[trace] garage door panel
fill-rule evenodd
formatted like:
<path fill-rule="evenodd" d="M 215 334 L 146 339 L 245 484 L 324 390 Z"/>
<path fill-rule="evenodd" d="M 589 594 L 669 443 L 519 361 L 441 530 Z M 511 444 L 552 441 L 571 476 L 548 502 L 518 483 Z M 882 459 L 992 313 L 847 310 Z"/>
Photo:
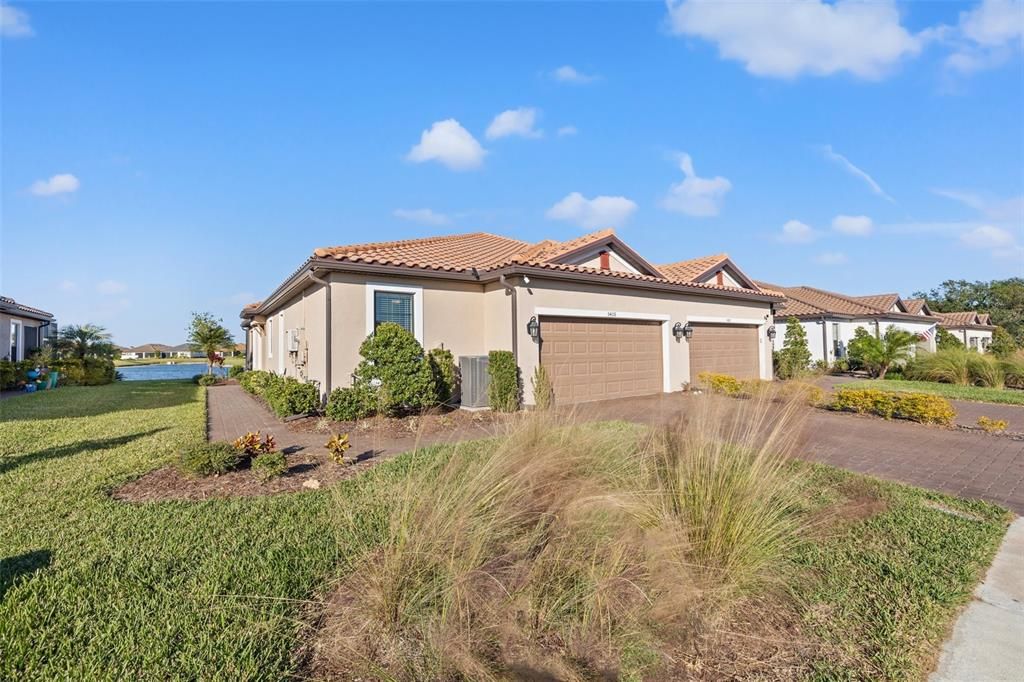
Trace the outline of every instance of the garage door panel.
<path fill-rule="evenodd" d="M 728 374 L 741 379 L 755 379 L 760 377 L 760 365 L 758 335 L 758 328 L 753 326 L 700 324 L 692 322 L 693 334 L 689 341 L 691 381 L 696 381 L 699 374 L 703 372 L 711 372 Z"/>
<path fill-rule="evenodd" d="M 662 388 L 662 364 L 661 325 L 657 322 L 579 318 L 573 319 L 541 317 L 541 361 L 551 377 L 556 399 L 562 403 L 644 395 L 660 392 Z"/>

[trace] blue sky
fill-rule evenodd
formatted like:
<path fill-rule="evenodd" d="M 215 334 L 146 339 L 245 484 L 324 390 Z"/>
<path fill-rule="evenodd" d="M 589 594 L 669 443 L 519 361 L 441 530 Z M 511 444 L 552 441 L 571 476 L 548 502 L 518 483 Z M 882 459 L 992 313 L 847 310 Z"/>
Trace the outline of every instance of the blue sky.
<path fill-rule="evenodd" d="M 664 3 L 585 4 L 5 3 L 2 8 L 2 244 L 2 292 L 20 301 L 55 312 L 61 322 L 104 324 L 121 344 L 181 342 L 190 310 L 212 310 L 236 332 L 239 306 L 267 294 L 317 246 L 483 230 L 530 240 L 572 238 L 594 227 L 615 226 L 622 237 L 655 263 L 727 251 L 750 276 L 782 284 L 806 284 L 856 294 L 927 289 L 948 278 L 991 279 L 1024 274 L 1024 9 L 1019 1 L 872 3 L 806 1 L 785 5 Z"/>

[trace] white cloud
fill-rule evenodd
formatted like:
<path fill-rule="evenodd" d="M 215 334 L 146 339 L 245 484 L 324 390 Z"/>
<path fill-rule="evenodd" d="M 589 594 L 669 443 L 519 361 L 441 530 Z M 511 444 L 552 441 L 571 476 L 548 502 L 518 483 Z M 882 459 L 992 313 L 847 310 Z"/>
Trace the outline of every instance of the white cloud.
<path fill-rule="evenodd" d="M 395 209 L 392 214 L 398 218 L 409 221 L 428 225 L 439 226 L 450 224 L 451 220 L 446 214 L 436 212 L 429 208 L 421 208 L 419 209 Z"/>
<path fill-rule="evenodd" d="M 785 243 L 808 243 L 813 241 L 819 237 L 818 233 L 810 226 L 798 220 L 789 220 L 783 225 L 781 233 L 778 237 L 779 241 Z"/>
<path fill-rule="evenodd" d="M 994 199 L 976 192 L 953 189 L 932 188 L 932 193 L 961 203 L 983 214 L 991 220 L 996 221 L 1014 221 L 1024 224 L 1024 195 L 1012 197 L 1008 199 Z"/>
<path fill-rule="evenodd" d="M 920 52 L 925 36 L 911 34 L 901 25 L 898 9 L 892 1 L 867 2 L 845 0 L 829 3 L 818 0 L 798 0 L 790 2 L 706 2 L 690 0 L 667 0 L 669 27 L 674 34 L 699 37 L 716 44 L 721 57 L 742 62 L 750 73 L 761 76 L 793 78 L 806 73 L 823 76 L 846 71 L 860 78 L 875 79 L 882 77 L 903 58 L 913 56 Z"/>
<path fill-rule="evenodd" d="M 859 216 L 837 215 L 832 219 L 832 229 L 843 234 L 855 236 L 868 236 L 873 230 L 873 222 L 871 218 L 863 215 Z"/>
<path fill-rule="evenodd" d="M 866 172 L 852 163 L 844 156 L 834 151 L 831 145 L 824 145 L 819 148 L 823 155 L 828 159 L 836 163 L 846 170 L 850 174 L 860 179 L 868 185 L 872 192 L 892 203 L 896 203 L 894 199 L 882 189 L 878 183 Z"/>
<path fill-rule="evenodd" d="M 846 255 L 841 252 L 828 251 L 816 255 L 813 259 L 815 263 L 822 265 L 840 265 L 845 264 L 848 260 Z"/>
<path fill-rule="evenodd" d="M 57 174 L 46 180 L 40 180 L 33 183 L 29 189 L 32 194 L 39 196 L 50 196 L 65 193 L 71 193 L 77 191 L 81 185 L 79 181 L 73 174 Z"/>
<path fill-rule="evenodd" d="M 569 65 L 564 65 L 552 71 L 551 75 L 554 79 L 560 82 L 578 84 L 584 84 L 593 82 L 601 78 L 596 75 L 586 74 L 581 72 Z"/>
<path fill-rule="evenodd" d="M 31 26 L 29 15 L 24 11 L 5 3 L 0 3 L 0 36 L 11 38 L 26 37 L 30 37 L 35 34 Z"/>
<path fill-rule="evenodd" d="M 961 242 L 970 248 L 983 249 L 1002 249 L 1012 247 L 1015 243 L 1014 237 L 1008 230 L 991 225 L 981 225 L 963 233 L 960 237 Z"/>
<path fill-rule="evenodd" d="M 122 293 L 127 290 L 127 285 L 122 282 L 110 279 L 107 279 L 99 282 L 96 286 L 97 292 L 107 295 L 112 295 Z"/>
<path fill-rule="evenodd" d="M 573 136 L 578 134 L 578 130 L 575 126 L 571 125 L 561 126 L 557 131 L 557 135 L 561 137 L 568 136 Z"/>
<path fill-rule="evenodd" d="M 460 171 L 474 169 L 480 167 L 487 152 L 469 132 L 454 118 L 433 123 L 429 130 L 423 131 L 420 142 L 411 149 L 406 158 L 410 161 L 417 163 L 436 161 L 453 170 Z"/>
<path fill-rule="evenodd" d="M 485 132 L 486 137 L 491 140 L 514 135 L 526 138 L 540 138 L 544 132 L 534 128 L 538 114 L 538 110 L 531 107 L 521 107 L 516 109 L 503 111 L 495 117 Z"/>
<path fill-rule="evenodd" d="M 637 204 L 630 199 L 620 196 L 597 196 L 589 200 L 577 191 L 568 195 L 551 207 L 546 213 L 547 219 L 568 221 L 579 225 L 587 229 L 595 229 L 623 225 L 637 209 Z"/>
<path fill-rule="evenodd" d="M 945 59 L 945 66 L 951 70 L 966 74 L 993 67 L 1005 62 L 1015 50 L 1024 47 L 1024 4 L 1019 0 L 984 0 L 970 10 L 960 13 L 959 22 L 955 35 L 956 50 Z"/>
<path fill-rule="evenodd" d="M 679 165 L 685 177 L 682 182 L 672 184 L 667 195 L 662 202 L 663 208 L 693 216 L 705 217 L 719 215 L 726 194 L 733 188 L 730 181 L 723 177 L 701 178 L 696 175 L 691 157 L 684 153 L 679 156 Z"/>
<path fill-rule="evenodd" d="M 79 285 L 75 282 L 71 280 L 65 279 L 60 282 L 58 286 L 61 291 L 65 293 L 77 293 L 79 290 Z"/>

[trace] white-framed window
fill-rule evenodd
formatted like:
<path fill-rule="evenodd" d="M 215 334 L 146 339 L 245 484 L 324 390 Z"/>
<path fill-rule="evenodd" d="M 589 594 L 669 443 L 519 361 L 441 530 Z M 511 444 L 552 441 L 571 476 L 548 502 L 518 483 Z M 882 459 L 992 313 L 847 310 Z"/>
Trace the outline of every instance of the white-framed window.
<path fill-rule="evenodd" d="M 366 336 L 371 334 L 381 322 L 395 322 L 410 331 L 419 342 L 423 345 L 423 289 L 419 286 L 402 285 L 383 283 L 366 283 Z"/>

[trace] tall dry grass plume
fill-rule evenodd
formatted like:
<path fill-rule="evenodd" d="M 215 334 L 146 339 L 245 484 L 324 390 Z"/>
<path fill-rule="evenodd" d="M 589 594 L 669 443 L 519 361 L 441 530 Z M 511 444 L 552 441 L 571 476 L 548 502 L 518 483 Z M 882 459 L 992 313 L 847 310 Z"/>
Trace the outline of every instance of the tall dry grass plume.
<path fill-rule="evenodd" d="M 677 652 L 692 649 L 731 602 L 769 580 L 801 530 L 795 497 L 798 485 L 786 460 L 797 439 L 796 403 L 777 404 L 767 394 L 747 401 L 705 396 L 686 402 L 687 417 L 668 428 L 650 430 L 626 423 L 585 423 L 579 416 L 541 412 L 511 420 L 506 434 L 494 441 L 456 446 L 449 456 L 422 463 L 395 489 L 381 544 L 350 569 L 328 601 L 313 651 L 315 673 L 326 677 L 416 680 L 431 679 L 611 679 L 641 668 L 667 671 L 684 664 Z"/>

